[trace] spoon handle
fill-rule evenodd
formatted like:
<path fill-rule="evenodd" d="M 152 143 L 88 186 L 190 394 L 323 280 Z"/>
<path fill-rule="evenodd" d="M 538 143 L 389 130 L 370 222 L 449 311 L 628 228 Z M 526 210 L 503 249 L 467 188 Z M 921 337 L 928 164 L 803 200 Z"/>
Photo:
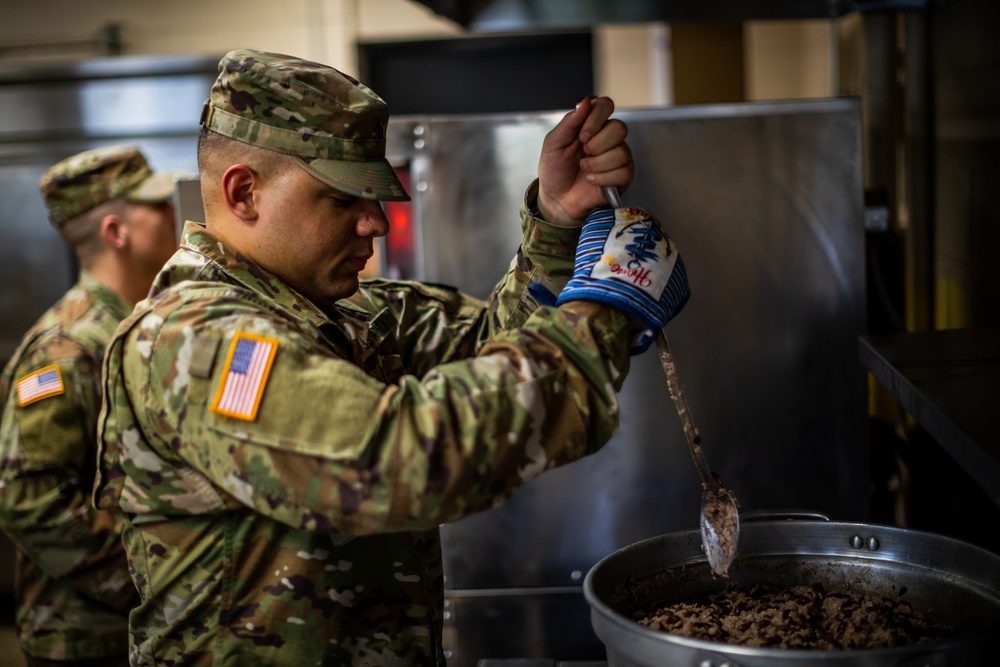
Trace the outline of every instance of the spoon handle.
<path fill-rule="evenodd" d="M 700 435 L 695 425 L 676 371 L 675 365 L 664 334 L 661 328 L 657 337 L 656 342 L 662 366 L 667 379 L 669 393 L 676 406 L 678 414 L 682 422 L 684 433 L 687 439 L 691 455 L 704 488 L 717 490 L 721 488 L 721 484 L 713 474 L 708 465 L 702 449 Z M 609 204 L 614 208 L 622 208 L 622 203 L 617 188 L 605 185 L 603 192 Z"/>
<path fill-rule="evenodd" d="M 613 208 L 622 208 L 622 203 L 617 188 L 610 186 L 604 186 L 602 189 L 609 205 Z"/>
<path fill-rule="evenodd" d="M 677 409 L 695 466 L 705 489 L 718 489 L 720 484 L 711 471 L 705 458 L 701 443 L 700 433 L 695 425 L 684 393 L 677 374 L 675 364 L 664 333 L 661 329 L 657 337 L 656 342 L 660 359 L 667 381 L 669 394 Z"/>

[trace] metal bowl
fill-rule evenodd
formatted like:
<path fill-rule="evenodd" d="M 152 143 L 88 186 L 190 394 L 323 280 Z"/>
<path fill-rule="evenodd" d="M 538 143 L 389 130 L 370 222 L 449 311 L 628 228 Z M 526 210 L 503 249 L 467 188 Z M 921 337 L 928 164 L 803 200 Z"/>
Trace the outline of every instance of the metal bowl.
<path fill-rule="evenodd" d="M 632 544 L 604 558 L 589 571 L 584 583 L 584 594 L 591 607 L 591 620 L 596 633 L 606 647 L 610 667 L 690 666 L 695 667 L 761 667 L 828 664 L 870 667 L 934 667 L 1000 664 L 997 637 L 1000 630 L 1000 556 L 970 544 L 931 533 L 872 524 L 781 520 L 743 521 L 738 556 L 730 572 L 730 581 L 738 586 L 759 583 L 781 586 L 821 583 L 825 589 L 905 598 L 935 622 L 958 629 L 956 638 L 891 648 L 832 651 L 746 647 L 687 638 L 647 628 L 632 620 L 634 614 L 657 603 L 670 604 L 726 587 L 726 581 L 713 578 L 701 549 L 700 533 L 696 530 L 671 533 Z"/>

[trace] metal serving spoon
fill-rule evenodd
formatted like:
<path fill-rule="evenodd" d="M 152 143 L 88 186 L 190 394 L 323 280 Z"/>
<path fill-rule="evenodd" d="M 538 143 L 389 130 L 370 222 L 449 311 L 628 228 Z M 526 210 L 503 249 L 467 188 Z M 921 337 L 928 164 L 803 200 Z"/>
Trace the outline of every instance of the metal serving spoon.
<path fill-rule="evenodd" d="M 728 571 L 736 555 L 740 530 L 738 503 L 733 493 L 723 485 L 719 476 L 709 468 L 701 444 L 701 437 L 695 425 L 676 371 L 676 367 L 663 330 L 658 333 L 656 343 L 661 363 L 666 376 L 669 394 L 677 409 L 695 466 L 701 480 L 703 489 L 700 522 L 700 530 L 704 549 L 712 572 L 717 576 L 728 577 Z M 616 187 L 604 187 L 604 193 L 612 208 L 623 208 Z"/>
<path fill-rule="evenodd" d="M 738 503 L 732 491 L 725 487 L 716 473 L 710 469 L 705 458 L 699 433 L 693 421 L 684 393 L 677 376 L 674 361 L 662 330 L 656 340 L 659 355 L 667 380 L 669 393 L 676 406 L 696 469 L 701 480 L 703 489 L 701 506 L 700 529 L 704 548 L 710 567 L 715 575 L 728 577 L 729 568 L 736 556 L 740 529 Z"/>

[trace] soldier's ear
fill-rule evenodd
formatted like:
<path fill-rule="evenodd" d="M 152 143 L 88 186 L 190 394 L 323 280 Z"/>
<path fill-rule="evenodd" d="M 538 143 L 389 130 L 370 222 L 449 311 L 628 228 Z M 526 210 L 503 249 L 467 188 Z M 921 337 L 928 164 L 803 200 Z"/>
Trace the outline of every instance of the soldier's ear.
<path fill-rule="evenodd" d="M 225 204 L 230 213 L 241 220 L 252 221 L 257 219 L 258 213 L 254 197 L 256 188 L 260 185 L 260 177 L 252 168 L 245 164 L 235 164 L 228 168 L 222 177 L 222 196 Z"/>
<path fill-rule="evenodd" d="M 118 215 L 110 214 L 103 217 L 100 224 L 100 232 L 103 239 L 109 247 L 119 250 L 125 248 L 128 244 L 128 227 L 123 219 Z"/>

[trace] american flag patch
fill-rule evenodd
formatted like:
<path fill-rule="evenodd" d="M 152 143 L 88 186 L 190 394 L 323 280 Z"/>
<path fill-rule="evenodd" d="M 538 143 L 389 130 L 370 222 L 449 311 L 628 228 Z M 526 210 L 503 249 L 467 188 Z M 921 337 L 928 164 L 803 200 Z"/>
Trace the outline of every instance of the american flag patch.
<path fill-rule="evenodd" d="M 214 402 L 210 410 L 215 413 L 248 421 L 255 419 L 271 365 L 278 346 L 277 340 L 240 332 L 234 337 L 228 353 L 223 378 Z"/>
<path fill-rule="evenodd" d="M 16 388 L 18 400 L 18 405 L 22 407 L 48 397 L 64 393 L 64 386 L 58 366 L 52 364 L 19 379 L 16 383 Z"/>

